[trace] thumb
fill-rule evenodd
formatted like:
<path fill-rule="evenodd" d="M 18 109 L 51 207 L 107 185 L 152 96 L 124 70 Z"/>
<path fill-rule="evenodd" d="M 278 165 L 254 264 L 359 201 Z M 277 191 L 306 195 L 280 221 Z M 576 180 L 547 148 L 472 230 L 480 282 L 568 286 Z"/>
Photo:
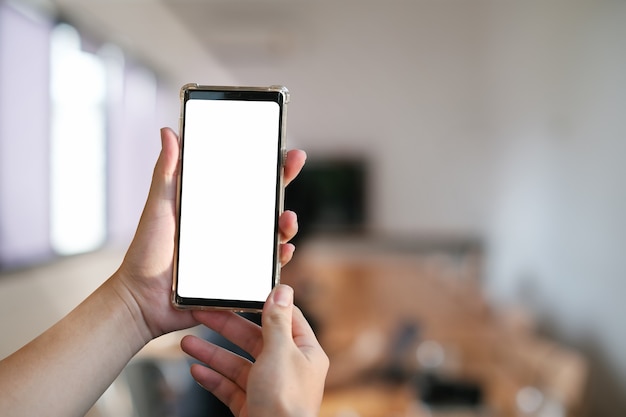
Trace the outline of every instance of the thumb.
<path fill-rule="evenodd" d="M 153 182 L 158 182 L 162 181 L 167 190 L 166 195 L 173 194 L 176 184 L 175 179 L 177 172 L 180 147 L 178 142 L 178 138 L 175 132 L 168 128 L 164 128 L 160 130 L 161 138 L 161 151 L 154 170 L 153 177 Z"/>
<path fill-rule="evenodd" d="M 279 350 L 293 343 L 292 323 L 293 309 L 293 289 L 287 285 L 281 284 L 275 287 L 268 297 L 263 310 L 262 319 L 262 330 L 264 346 L 272 351 Z"/>
<path fill-rule="evenodd" d="M 164 128 L 160 130 L 162 147 L 154 169 L 152 179 L 148 200 L 144 209 L 144 214 L 156 215 L 158 217 L 161 210 L 165 209 L 168 214 L 174 207 L 176 197 L 177 177 L 178 161 L 180 149 L 179 148 L 178 138 L 175 132 L 168 128 Z"/>
<path fill-rule="evenodd" d="M 168 128 L 162 128 L 161 137 L 162 148 L 153 171 L 150 189 L 133 242 L 129 251 L 133 252 L 138 251 L 134 257 L 140 265 L 144 265 L 148 251 L 153 250 L 159 253 L 157 257 L 166 263 L 171 261 L 171 254 L 163 257 L 163 253 L 170 253 L 171 248 L 162 246 L 162 241 L 158 239 L 162 236 L 167 236 L 167 242 L 173 245 L 175 229 L 175 210 L 179 148 L 178 138 L 175 132 Z M 133 256 L 127 257 L 127 259 L 133 258 Z"/>

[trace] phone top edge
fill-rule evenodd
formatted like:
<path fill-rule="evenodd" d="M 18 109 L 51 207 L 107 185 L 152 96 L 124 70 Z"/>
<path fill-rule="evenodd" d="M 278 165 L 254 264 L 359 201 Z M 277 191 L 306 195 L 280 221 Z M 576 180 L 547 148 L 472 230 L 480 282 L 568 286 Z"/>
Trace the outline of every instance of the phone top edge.
<path fill-rule="evenodd" d="M 188 90 L 197 89 L 198 85 L 197 83 L 188 83 L 184 85 L 183 85 L 180 90 L 180 96 L 181 100 L 183 99 L 185 94 Z"/>
<path fill-rule="evenodd" d="M 290 93 L 287 87 L 280 85 L 273 85 L 265 87 L 253 86 L 230 86 L 208 85 L 202 85 L 195 83 L 189 83 L 181 86 L 180 95 L 181 99 L 184 99 L 185 95 L 188 91 L 218 91 L 249 92 L 273 92 L 281 94 L 283 97 L 283 101 L 286 105 L 290 100 Z"/>

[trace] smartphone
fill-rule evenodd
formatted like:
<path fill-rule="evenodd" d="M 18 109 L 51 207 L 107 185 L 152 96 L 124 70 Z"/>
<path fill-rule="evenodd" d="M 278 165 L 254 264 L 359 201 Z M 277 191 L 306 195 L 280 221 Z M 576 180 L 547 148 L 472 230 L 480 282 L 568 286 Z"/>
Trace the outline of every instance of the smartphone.
<path fill-rule="evenodd" d="M 177 308 L 222 309 L 241 311 L 261 311 L 267 297 L 280 278 L 278 219 L 283 209 L 283 172 L 286 153 L 285 144 L 286 110 L 290 92 L 283 86 L 259 87 L 230 87 L 189 84 L 181 87 L 180 141 L 181 147 L 177 197 L 177 226 L 173 267 L 173 303 Z"/>

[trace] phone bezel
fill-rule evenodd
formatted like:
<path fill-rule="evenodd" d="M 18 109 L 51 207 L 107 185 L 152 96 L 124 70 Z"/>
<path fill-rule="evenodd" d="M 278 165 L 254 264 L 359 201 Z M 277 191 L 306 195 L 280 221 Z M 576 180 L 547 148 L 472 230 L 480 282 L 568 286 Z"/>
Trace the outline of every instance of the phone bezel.
<path fill-rule="evenodd" d="M 280 282 L 280 273 L 281 267 L 279 254 L 280 244 L 278 225 L 278 219 L 283 211 L 284 193 L 283 173 L 284 169 L 285 149 L 286 108 L 289 101 L 289 92 L 285 86 L 256 87 L 224 86 L 205 86 L 194 84 L 187 84 L 181 88 L 180 96 L 181 102 L 179 131 L 180 149 L 176 205 L 176 226 L 175 247 L 173 261 L 172 302 L 177 309 L 218 309 L 245 312 L 258 312 L 262 310 L 264 302 L 249 300 L 185 297 L 178 294 L 178 272 L 181 202 L 184 165 L 185 127 L 185 113 L 186 105 L 189 100 L 227 100 L 272 101 L 279 105 L 279 134 L 277 139 L 276 196 L 274 226 L 275 231 L 274 235 L 273 268 L 271 279 L 271 289 Z"/>

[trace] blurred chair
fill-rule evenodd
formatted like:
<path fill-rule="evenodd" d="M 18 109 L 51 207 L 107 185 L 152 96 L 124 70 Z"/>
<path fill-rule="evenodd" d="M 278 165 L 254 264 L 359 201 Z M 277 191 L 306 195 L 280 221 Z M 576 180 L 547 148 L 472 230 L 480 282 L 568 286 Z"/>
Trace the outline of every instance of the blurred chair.
<path fill-rule="evenodd" d="M 139 417 L 175 417 L 175 397 L 156 361 L 147 359 L 131 361 L 124 370 L 123 374 L 127 382 L 136 416 Z"/>

